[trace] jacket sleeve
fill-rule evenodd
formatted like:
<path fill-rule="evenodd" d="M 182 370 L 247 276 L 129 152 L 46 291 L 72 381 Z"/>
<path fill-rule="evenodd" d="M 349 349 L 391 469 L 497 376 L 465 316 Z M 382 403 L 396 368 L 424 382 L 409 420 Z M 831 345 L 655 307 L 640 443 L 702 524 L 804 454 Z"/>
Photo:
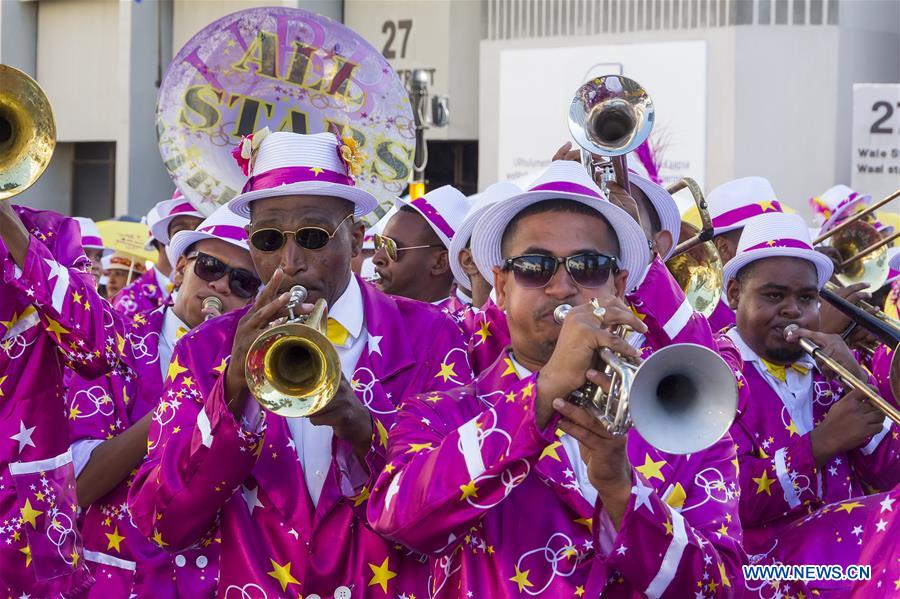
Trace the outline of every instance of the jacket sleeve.
<path fill-rule="evenodd" d="M 660 257 L 656 256 L 650 265 L 642 283 L 626 297 L 638 316 L 648 328 L 646 339 L 647 345 L 655 350 L 675 343 L 693 343 L 716 350 L 716 345 L 710 325 L 703 315 L 695 311 Z"/>
<path fill-rule="evenodd" d="M 475 397 L 472 389 L 458 389 L 448 393 L 434 393 L 407 400 L 401 408 L 395 428 L 391 431 L 388 463 L 373 490 L 368 509 L 368 518 L 375 531 L 424 553 L 436 553 L 451 544 L 486 513 L 489 507 L 502 502 L 516 486 L 524 481 L 544 447 L 555 440 L 555 424 L 551 422 L 545 431 L 539 430 L 534 420 L 533 398 L 536 391 L 536 374 L 525 379 L 512 381 L 491 393 L 502 397 L 492 406 Z"/>
<path fill-rule="evenodd" d="M 115 316 L 109 303 L 98 295 L 90 271 L 90 264 L 80 245 L 80 232 L 77 222 L 68 218 L 63 218 L 47 231 L 32 229 L 24 266 L 21 270 L 12 259 L 5 244 L 0 240 L 4 293 L 12 292 L 26 298 L 34 310 L 33 315 L 58 347 L 66 366 L 87 378 L 97 378 L 112 369 L 118 362 L 123 339 L 124 327 L 122 321 Z M 18 319 L 31 317 L 31 314 L 21 314 Z"/>
<path fill-rule="evenodd" d="M 218 512 L 244 480 L 248 477 L 258 456 L 264 431 L 249 432 L 236 421 L 229 410 L 224 395 L 224 376 L 205 375 L 211 365 L 200 366 L 192 362 L 186 341 L 199 342 L 191 333 L 182 339 L 176 346 L 167 378 L 162 400 L 155 411 L 148 436 L 148 456 L 139 469 L 129 493 L 129 505 L 135 525 L 147 536 L 168 550 L 184 549 L 197 541 L 214 526 Z"/>
<path fill-rule="evenodd" d="M 667 501 L 636 468 L 632 473 L 634 484 L 627 508 L 617 532 L 598 501 L 593 527 L 598 550 L 589 581 L 587 596 L 598 596 L 605 586 L 614 586 L 619 578 L 626 580 L 650 597 L 690 597 L 699 591 L 706 597 L 725 597 L 740 596 L 743 578 L 741 569 L 747 560 L 742 548 L 742 532 L 738 511 L 738 488 L 733 443 L 728 434 L 710 448 L 687 458 L 653 451 L 658 458 L 679 465 L 678 469 L 690 473 L 681 479 L 689 484 L 668 485 Z"/>

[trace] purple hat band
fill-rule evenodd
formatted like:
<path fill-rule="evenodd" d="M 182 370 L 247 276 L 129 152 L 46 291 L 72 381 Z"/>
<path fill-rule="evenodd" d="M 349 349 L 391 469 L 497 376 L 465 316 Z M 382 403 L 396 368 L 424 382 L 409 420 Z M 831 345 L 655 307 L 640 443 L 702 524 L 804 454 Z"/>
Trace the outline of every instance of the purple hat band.
<path fill-rule="evenodd" d="M 199 228 L 198 231 L 221 238 L 241 242 L 245 242 L 248 238 L 245 229 L 239 226 L 231 225 L 213 225 L 211 226 Z"/>
<path fill-rule="evenodd" d="M 605 199 L 596 190 L 579 184 L 563 181 L 549 182 L 530 188 L 528 192 L 539 191 L 554 191 L 564 193 L 569 193 L 589 196 L 601 200 Z"/>
<path fill-rule="evenodd" d="M 778 200 L 768 202 L 769 207 L 764 206 L 765 202 L 748 204 L 729 211 L 717 216 L 712 219 L 712 224 L 714 228 L 730 226 L 760 214 L 776 212 L 784 212 Z"/>
<path fill-rule="evenodd" d="M 814 250 L 808 243 L 795 239 L 786 238 L 782 239 L 771 240 L 749 247 L 744 250 L 745 252 L 772 247 L 787 248 L 794 248 L 808 250 Z"/>
<path fill-rule="evenodd" d="M 89 246 L 104 247 L 103 241 L 100 237 L 92 236 L 82 236 L 82 246 L 85 247 Z"/>
<path fill-rule="evenodd" d="M 355 186 L 353 179 L 344 174 L 326 169 L 314 167 L 293 166 L 274 169 L 250 177 L 243 188 L 242 193 L 274 188 L 282 185 L 312 181 L 332 183 L 349 186 Z"/>
<path fill-rule="evenodd" d="M 184 202 L 174 207 L 173 209 L 169 211 L 169 216 L 190 212 L 197 212 L 196 208 L 188 202 Z"/>
<path fill-rule="evenodd" d="M 448 238 L 452 238 L 454 234 L 454 230 L 440 214 L 436 208 L 430 204 L 424 195 L 408 202 L 416 208 L 436 227 Z"/>

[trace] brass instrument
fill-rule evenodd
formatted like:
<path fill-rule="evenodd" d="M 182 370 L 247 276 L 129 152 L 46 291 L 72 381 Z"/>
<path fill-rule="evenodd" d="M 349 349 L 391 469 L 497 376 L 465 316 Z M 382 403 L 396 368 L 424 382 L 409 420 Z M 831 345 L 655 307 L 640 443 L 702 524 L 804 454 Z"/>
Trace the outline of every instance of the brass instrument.
<path fill-rule="evenodd" d="M 625 155 L 639 147 L 649 136 L 653 128 L 655 111 L 651 100 L 645 89 L 632 79 L 618 75 L 607 75 L 595 78 L 582 85 L 576 92 L 570 105 L 568 120 L 570 132 L 578 145 L 582 148 L 582 161 L 594 179 L 597 171 L 601 172 L 601 187 L 613 179 L 629 193 L 628 170 Z M 592 154 L 608 158 L 608 162 L 594 163 Z"/>
<path fill-rule="evenodd" d="M 900 424 L 900 412 L 892 405 L 869 387 L 865 381 L 861 381 L 836 360 L 824 353 L 818 345 L 809 339 L 801 337 L 798 342 L 804 352 L 824 364 L 838 375 L 845 384 L 860 392 L 890 419 L 896 424 Z M 799 328 L 795 323 L 784 328 L 785 336 Z M 892 363 L 892 373 L 894 373 L 897 360 L 896 355 Z"/>
<path fill-rule="evenodd" d="M 657 351 L 644 361 L 632 361 L 605 347 L 599 352 L 605 374 L 611 377 L 610 391 L 606 392 L 590 382 L 570 395 L 569 400 L 592 411 L 613 436 L 625 434 L 633 425 L 644 439 L 659 450 L 676 454 L 690 454 L 710 446 L 727 432 L 736 414 L 738 393 L 735 378 L 730 368 L 716 352 L 697 344 L 673 344 Z M 563 303 L 554 310 L 554 319 L 561 324 L 572 306 Z M 616 327 L 613 332 L 619 336 L 625 332 L 624 327 Z"/>
<path fill-rule="evenodd" d="M 56 140 L 55 124 L 50 103 L 40 86 L 28 75 L 12 67 L 0 64 L 0 201 L 10 198 L 26 190 L 40 177 L 49 163 L 55 148 Z"/>
<path fill-rule="evenodd" d="M 205 315 L 204 321 L 206 321 L 215 318 L 223 313 L 224 306 L 221 300 L 215 296 L 209 296 L 202 301 L 202 308 Z"/>
<path fill-rule="evenodd" d="M 298 284 L 290 289 L 290 300 L 288 305 L 289 319 L 284 323 L 271 327 L 260 334 L 250 347 L 246 359 L 245 370 L 249 390 L 264 409 L 284 417 L 308 417 L 322 410 L 335 395 L 342 377 L 340 360 L 336 350 L 326 335 L 327 311 L 325 299 L 319 299 L 309 315 L 295 315 L 294 311 L 304 302 L 307 296 L 307 290 Z"/>
<path fill-rule="evenodd" d="M 684 178 L 667 188 L 667 192 L 671 195 L 686 188 L 690 191 L 698 210 L 702 225 L 700 230 L 689 223 L 682 222 L 679 239 L 686 239 L 677 245 L 666 263 L 668 269 L 684 292 L 693 309 L 708 318 L 715 310 L 720 298 L 724 282 L 723 265 L 713 242 L 714 231 L 706 200 L 699 186 L 693 179 Z"/>
<path fill-rule="evenodd" d="M 893 318 L 877 307 L 864 300 L 859 300 L 855 305 L 875 317 L 894 328 L 900 332 L 900 321 Z M 828 292 L 828 296 L 834 295 L 846 302 L 843 298 L 836 294 L 841 287 L 828 280 L 825 285 L 824 289 Z"/>
<path fill-rule="evenodd" d="M 855 214 L 839 225 L 819 236 L 813 241 L 813 245 L 818 245 L 831 237 L 830 245 L 840 253 L 842 261 L 837 270 L 836 277 L 845 287 L 860 282 L 868 283 L 871 289 L 877 289 L 884 285 L 889 273 L 888 257 L 886 247 L 900 237 L 900 230 L 885 238 L 870 224 L 863 219 L 900 196 L 899 189 L 882 200 Z"/>

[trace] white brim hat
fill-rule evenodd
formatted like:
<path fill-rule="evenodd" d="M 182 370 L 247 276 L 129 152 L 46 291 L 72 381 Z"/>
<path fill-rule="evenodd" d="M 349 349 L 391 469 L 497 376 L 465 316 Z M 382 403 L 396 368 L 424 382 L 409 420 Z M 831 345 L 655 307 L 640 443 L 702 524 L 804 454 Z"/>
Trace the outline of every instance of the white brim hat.
<path fill-rule="evenodd" d="M 73 217 L 78 222 L 81 234 L 82 246 L 85 249 L 94 249 L 101 250 L 102 254 L 101 258 L 111 256 L 113 251 L 105 246 L 96 224 L 92 219 L 84 217 Z"/>
<path fill-rule="evenodd" d="M 234 213 L 244 218 L 250 219 L 250 203 L 260 199 L 296 195 L 311 195 L 341 198 L 355 204 L 354 216 L 359 218 L 371 212 L 378 204 L 376 198 L 368 192 L 356 187 L 347 167 L 339 156 L 341 144 L 333 133 L 299 134 L 287 132 L 276 132 L 267 135 L 258 146 L 251 161 L 251 171 L 242 193 L 231 200 L 227 205 Z"/>
<path fill-rule="evenodd" d="M 166 251 L 170 264 L 174 265 L 190 246 L 200 241 L 213 239 L 226 242 L 249 252 L 248 238 L 246 228 L 249 222 L 246 218 L 241 217 L 232 212 L 228 206 L 222 206 L 201 223 L 196 230 L 180 231 L 172 237 Z"/>
<path fill-rule="evenodd" d="M 834 268 L 832 260 L 825 255 L 813 249 L 806 222 L 797 214 L 771 213 L 754 217 L 745 223 L 735 256 L 724 265 L 725 284 L 737 276 L 741 269 L 758 260 L 776 257 L 787 257 L 803 259 L 813 264 L 817 272 L 818 288 L 821 289 L 832 276 Z"/>
<path fill-rule="evenodd" d="M 486 209 L 495 203 L 522 193 L 523 189 L 510 182 L 499 182 L 490 186 L 482 192 L 471 196 L 469 200 L 471 207 L 450 243 L 448 254 L 451 270 L 458 285 L 470 290 L 472 285 L 470 278 L 463 269 L 459 259 L 459 253 L 468 245 L 474 229 L 479 219 Z"/>
<path fill-rule="evenodd" d="M 155 240 L 165 246 L 169 244 L 170 238 L 168 229 L 173 220 L 179 217 L 186 216 L 203 219 L 204 215 L 191 204 L 180 191 L 176 189 L 171 198 L 160 202 L 147 214 L 146 221 L 150 234 L 148 241 L 145 245 L 145 249 L 149 251 L 153 249 L 152 241 Z"/>
<path fill-rule="evenodd" d="M 783 209 L 770 182 L 763 177 L 751 176 L 728 181 L 712 190 L 706 197 L 709 212 L 715 235 L 719 235 L 742 228 L 748 220 L 761 214 L 782 213 Z"/>
<path fill-rule="evenodd" d="M 426 222 L 445 247 L 449 250 L 450 243 L 468 211 L 470 206 L 468 199 L 457 189 L 449 185 L 445 185 L 414 199 L 402 199 L 400 202 L 416 211 Z"/>
<path fill-rule="evenodd" d="M 871 195 L 857 193 L 847 185 L 839 184 L 828 189 L 820 195 L 809 199 L 809 204 L 819 218 L 823 218 L 820 231 L 824 233 L 837 225 L 855 209 L 861 209 L 871 203 Z"/>
<path fill-rule="evenodd" d="M 669 232 L 672 238 L 672 244 L 666 255 L 662 256 L 663 262 L 671 256 L 679 242 L 681 227 L 681 217 L 679 209 L 673 197 L 664 188 L 648 179 L 634 173 L 629 173 L 629 182 L 640 189 L 648 199 L 658 215 L 662 229 Z"/>
<path fill-rule="evenodd" d="M 620 269 L 628 271 L 625 290 L 632 291 L 642 280 L 650 257 L 648 244 L 642 227 L 623 210 L 608 201 L 591 179 L 582 165 L 573 161 L 554 161 L 532 184 L 530 188 L 521 194 L 490 206 L 478 221 L 473 232 L 470 245 L 476 263 L 482 276 L 489 282 L 494 283 L 493 267 L 503 266 L 504 260 L 501 249 L 502 237 L 510 221 L 525 208 L 542 201 L 561 199 L 580 203 L 593 209 L 606 219 L 618 239 L 619 247 L 618 265 Z"/>
<path fill-rule="evenodd" d="M 885 285 L 889 285 L 900 278 L 900 247 L 892 247 L 888 249 L 888 257 L 889 271 L 888 278 L 885 283 Z"/>

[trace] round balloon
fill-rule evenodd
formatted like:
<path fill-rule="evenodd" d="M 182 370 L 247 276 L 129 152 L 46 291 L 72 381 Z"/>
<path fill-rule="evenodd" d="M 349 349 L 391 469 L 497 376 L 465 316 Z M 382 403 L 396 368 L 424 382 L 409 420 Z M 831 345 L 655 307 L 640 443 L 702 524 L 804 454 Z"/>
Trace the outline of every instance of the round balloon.
<path fill-rule="evenodd" d="M 356 178 L 356 184 L 379 198 L 380 206 L 366 217 L 367 225 L 374 224 L 404 191 L 411 172 L 415 140 L 413 115 L 406 89 L 390 65 L 372 45 L 343 24 L 305 10 L 288 8 L 259 8 L 235 12 L 210 24 L 190 39 L 173 60 L 160 87 L 157 106 L 157 128 L 162 159 L 179 189 L 206 215 L 241 192 L 246 179 L 230 153 L 243 136 L 267 127 L 272 131 L 315 133 L 332 130 L 354 138 L 367 156 L 364 172 Z"/>

